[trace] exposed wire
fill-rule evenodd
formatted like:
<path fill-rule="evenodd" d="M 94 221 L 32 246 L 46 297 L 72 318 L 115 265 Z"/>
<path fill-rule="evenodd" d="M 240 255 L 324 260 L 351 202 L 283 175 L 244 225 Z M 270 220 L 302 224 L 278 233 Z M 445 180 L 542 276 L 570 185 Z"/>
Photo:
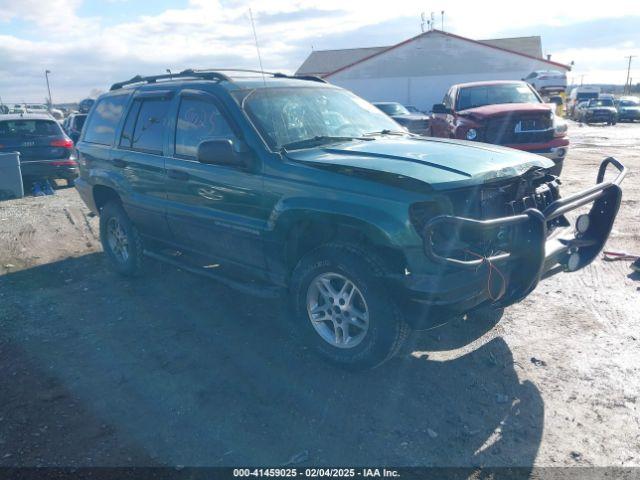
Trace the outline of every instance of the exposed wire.
<path fill-rule="evenodd" d="M 493 302 L 497 301 L 504 296 L 506 289 L 506 278 L 502 271 L 487 257 L 472 251 L 465 249 L 464 252 L 482 260 L 482 265 L 486 264 L 488 268 L 487 283 L 486 290 L 489 297 Z M 497 295 L 494 295 L 492 291 L 493 277 L 495 271 L 500 280 L 501 285 Z"/>

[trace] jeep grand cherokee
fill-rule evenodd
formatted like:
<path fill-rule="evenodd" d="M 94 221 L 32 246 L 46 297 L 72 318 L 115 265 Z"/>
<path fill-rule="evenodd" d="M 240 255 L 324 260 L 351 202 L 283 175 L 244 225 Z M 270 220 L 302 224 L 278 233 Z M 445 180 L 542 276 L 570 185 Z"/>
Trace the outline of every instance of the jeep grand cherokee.
<path fill-rule="evenodd" d="M 542 278 L 563 270 L 576 271 L 593 261 L 607 239 L 619 206 L 624 167 L 613 158 L 602 162 L 595 187 L 561 199 L 558 180 L 550 171 L 555 164 L 547 158 L 512 149 L 478 143 L 421 137 L 397 129 L 397 124 L 372 105 L 349 92 L 314 78 L 261 73 L 249 78 L 227 72 L 187 70 L 179 74 L 139 77 L 115 85 L 93 105 L 78 145 L 81 177 L 75 185 L 88 206 L 100 215 L 101 240 L 108 260 L 119 273 L 133 276 L 141 271 L 145 254 L 217 279 L 251 294 L 279 296 L 290 301 L 292 328 L 327 358 L 344 365 L 362 367 L 378 365 L 396 353 L 412 327 L 420 327 L 459 315 L 497 312 L 527 296 Z M 564 215 L 586 204 L 592 208 L 574 221 Z M 613 181 L 603 178 L 610 164 L 620 171 Z"/>

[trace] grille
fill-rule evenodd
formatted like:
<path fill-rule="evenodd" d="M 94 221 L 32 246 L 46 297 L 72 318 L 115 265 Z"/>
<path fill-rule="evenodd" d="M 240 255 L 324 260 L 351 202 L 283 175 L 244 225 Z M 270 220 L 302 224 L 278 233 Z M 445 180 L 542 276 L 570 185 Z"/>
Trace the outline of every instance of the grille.
<path fill-rule="evenodd" d="M 547 142 L 553 139 L 552 121 L 548 114 L 529 116 L 509 116 L 490 119 L 486 122 L 485 133 L 485 141 L 489 143 L 498 144 L 511 144 L 540 143 Z"/>

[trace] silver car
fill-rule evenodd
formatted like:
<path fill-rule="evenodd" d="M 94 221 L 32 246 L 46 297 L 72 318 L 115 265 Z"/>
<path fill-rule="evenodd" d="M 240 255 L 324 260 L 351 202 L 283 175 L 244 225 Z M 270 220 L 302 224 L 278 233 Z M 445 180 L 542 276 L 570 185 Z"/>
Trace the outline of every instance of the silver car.
<path fill-rule="evenodd" d="M 538 70 L 531 73 L 526 77 L 522 79 L 527 82 L 532 86 L 540 93 L 548 94 L 548 93 L 565 91 L 567 84 L 567 80 L 566 73 L 554 70 Z"/>

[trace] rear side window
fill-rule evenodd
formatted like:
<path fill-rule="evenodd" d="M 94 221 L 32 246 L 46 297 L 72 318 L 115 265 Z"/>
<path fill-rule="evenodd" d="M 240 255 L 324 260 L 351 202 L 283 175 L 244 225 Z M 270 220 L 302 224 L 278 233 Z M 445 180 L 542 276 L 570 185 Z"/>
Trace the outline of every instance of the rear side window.
<path fill-rule="evenodd" d="M 29 137 L 48 136 L 54 136 L 63 134 L 58 122 L 45 120 L 16 120 L 14 121 L 0 121 L 0 137 L 7 138 Z"/>
<path fill-rule="evenodd" d="M 163 150 L 164 133 L 167 121 L 167 115 L 170 104 L 170 100 L 158 98 L 135 100 L 130 111 L 125 124 L 120 142 L 120 146 L 149 153 L 161 154 Z"/>
<path fill-rule="evenodd" d="M 84 124 L 86 119 L 86 115 L 81 115 L 74 117 L 74 129 L 80 131 L 82 128 Z"/>
<path fill-rule="evenodd" d="M 218 138 L 234 138 L 234 135 L 228 123 L 213 101 L 203 99 L 187 98 L 182 98 L 180 105 L 176 127 L 175 148 L 175 154 L 182 157 L 196 158 L 197 152 L 197 148 L 199 143 L 207 139 Z"/>
<path fill-rule="evenodd" d="M 129 98 L 129 94 L 122 94 L 112 96 L 104 97 L 98 101 L 88 121 L 83 140 L 87 142 L 106 145 L 111 145 L 114 140 L 116 130 L 123 113 L 124 108 Z"/>

